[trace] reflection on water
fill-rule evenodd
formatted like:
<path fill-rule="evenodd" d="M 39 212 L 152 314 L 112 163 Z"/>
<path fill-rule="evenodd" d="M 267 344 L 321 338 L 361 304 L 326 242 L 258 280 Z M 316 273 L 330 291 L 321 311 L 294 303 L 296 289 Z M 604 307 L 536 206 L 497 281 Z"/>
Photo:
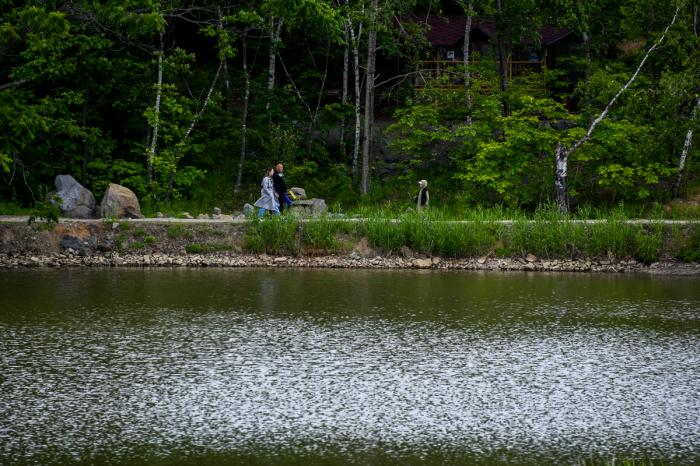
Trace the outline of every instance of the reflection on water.
<path fill-rule="evenodd" d="M 97 456 L 119 461 L 209 452 L 225 455 L 260 451 L 339 452 L 351 458 L 363 451 L 384 451 L 389 455 L 494 458 L 499 451 L 522 461 L 571 462 L 582 456 L 660 457 L 688 463 L 700 460 L 700 284 L 699 280 L 604 276 L 342 271 L 275 271 L 173 270 L 80 271 L 0 272 L 0 463 L 86 461 Z"/>

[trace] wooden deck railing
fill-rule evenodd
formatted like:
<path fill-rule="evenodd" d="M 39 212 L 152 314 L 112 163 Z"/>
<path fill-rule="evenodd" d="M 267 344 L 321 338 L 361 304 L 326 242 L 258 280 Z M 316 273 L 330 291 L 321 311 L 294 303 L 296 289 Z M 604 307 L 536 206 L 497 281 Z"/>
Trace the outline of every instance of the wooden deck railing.
<path fill-rule="evenodd" d="M 418 69 L 414 83 L 415 87 L 425 87 L 430 82 L 437 87 L 444 88 L 460 88 L 464 83 L 464 79 L 463 62 L 456 60 L 426 60 L 418 62 Z M 533 61 L 515 60 L 509 59 L 508 64 L 508 80 L 537 73 L 542 75 L 542 87 L 536 90 L 547 92 L 547 81 L 546 74 L 547 66 L 545 60 L 537 61 Z M 478 73 L 478 67 L 481 62 L 471 60 L 470 65 L 472 74 Z"/>

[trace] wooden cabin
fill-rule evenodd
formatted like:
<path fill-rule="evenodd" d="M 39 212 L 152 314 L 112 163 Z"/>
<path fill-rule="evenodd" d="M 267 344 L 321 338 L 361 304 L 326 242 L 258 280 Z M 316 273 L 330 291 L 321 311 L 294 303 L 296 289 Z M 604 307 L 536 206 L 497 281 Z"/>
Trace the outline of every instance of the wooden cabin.
<path fill-rule="evenodd" d="M 419 72 L 415 84 L 420 87 L 426 84 L 429 79 L 441 77 L 446 73 L 454 73 L 455 80 L 450 78 L 443 80 L 443 87 L 459 87 L 460 73 L 454 71 L 456 66 L 463 63 L 464 38 L 467 19 L 465 15 L 450 15 L 444 16 L 435 14 L 419 17 L 410 17 L 409 21 L 426 24 L 426 38 L 430 46 L 430 51 L 426 51 L 427 58 L 419 62 Z M 572 29 L 544 26 L 539 30 L 540 40 L 538 45 L 533 41 L 524 41 L 516 46 L 508 60 L 508 74 L 510 79 L 530 73 L 542 73 L 542 90 L 547 91 L 546 75 L 545 71 L 556 66 L 556 58 L 568 49 L 572 34 Z M 473 18 L 469 34 L 471 63 L 475 60 L 487 60 L 498 63 L 498 56 L 496 42 L 496 27 L 493 19 Z"/>

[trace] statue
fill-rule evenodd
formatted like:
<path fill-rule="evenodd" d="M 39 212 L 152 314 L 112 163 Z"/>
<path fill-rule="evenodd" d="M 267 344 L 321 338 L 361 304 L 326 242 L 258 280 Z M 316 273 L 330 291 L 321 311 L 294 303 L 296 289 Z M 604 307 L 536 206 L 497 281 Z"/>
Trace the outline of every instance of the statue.
<path fill-rule="evenodd" d="M 421 180 L 417 183 L 420 189 L 416 199 L 416 208 L 419 212 L 422 208 L 427 208 L 429 204 L 429 193 L 427 187 L 429 183 L 425 180 Z"/>

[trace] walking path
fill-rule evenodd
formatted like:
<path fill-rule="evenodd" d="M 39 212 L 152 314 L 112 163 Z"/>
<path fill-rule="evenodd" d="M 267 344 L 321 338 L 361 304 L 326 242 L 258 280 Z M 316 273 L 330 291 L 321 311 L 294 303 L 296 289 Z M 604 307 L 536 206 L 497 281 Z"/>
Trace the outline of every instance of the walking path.
<path fill-rule="evenodd" d="M 126 221 L 137 224 L 245 224 L 248 219 L 190 219 L 182 218 L 166 217 L 164 218 L 120 219 L 116 220 L 108 219 L 84 219 L 60 218 L 59 223 L 86 223 L 90 224 L 103 223 L 115 221 Z M 631 219 L 624 222 L 628 224 L 636 224 L 647 225 L 652 224 L 675 225 L 693 225 L 700 224 L 700 219 L 696 220 L 641 219 Z M 0 215 L 0 223 L 28 223 L 29 216 Z M 609 222 L 605 219 L 593 219 L 577 220 L 568 220 L 568 222 L 579 224 L 595 224 Z M 349 222 L 361 222 L 377 219 L 359 218 L 331 218 L 331 220 Z M 510 225 L 521 220 L 485 220 L 482 222 Z M 477 222 L 473 220 L 443 220 L 444 223 L 457 224 L 467 224 Z M 305 222 L 313 221 L 313 218 L 302 218 L 298 220 Z M 387 219 L 394 223 L 400 223 L 401 219 Z M 528 223 L 540 222 L 535 220 L 527 220 Z M 37 222 L 44 222 L 37 218 Z"/>

